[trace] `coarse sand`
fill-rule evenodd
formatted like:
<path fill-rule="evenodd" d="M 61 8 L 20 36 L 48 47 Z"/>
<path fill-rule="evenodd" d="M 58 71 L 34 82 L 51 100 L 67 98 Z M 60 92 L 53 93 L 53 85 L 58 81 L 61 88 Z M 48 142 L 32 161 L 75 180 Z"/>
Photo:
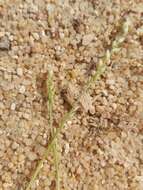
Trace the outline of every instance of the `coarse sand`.
<path fill-rule="evenodd" d="M 122 24 L 125 19 L 129 19 L 131 24 L 127 37 L 118 53 L 111 57 L 111 62 L 107 67 L 106 71 L 102 77 L 91 87 L 84 98 L 80 100 L 81 106 L 77 113 L 71 120 L 67 122 L 64 128 L 58 137 L 58 145 L 57 149 L 59 156 L 60 190 L 143 190 L 143 0 L 0 0 L 0 190 L 24 190 L 32 175 L 36 167 L 37 163 L 42 157 L 50 137 L 50 130 L 48 124 L 47 93 L 45 84 L 49 69 L 52 68 L 53 72 L 53 82 L 55 90 L 55 95 L 53 111 L 54 120 L 53 127 L 57 127 L 62 117 L 69 109 L 75 100 L 77 95 L 92 73 L 96 70 L 98 61 L 105 53 L 119 32 Z M 55 169 L 52 153 L 51 152 L 45 161 L 42 169 L 33 184 L 31 190 L 56 190 Z"/>

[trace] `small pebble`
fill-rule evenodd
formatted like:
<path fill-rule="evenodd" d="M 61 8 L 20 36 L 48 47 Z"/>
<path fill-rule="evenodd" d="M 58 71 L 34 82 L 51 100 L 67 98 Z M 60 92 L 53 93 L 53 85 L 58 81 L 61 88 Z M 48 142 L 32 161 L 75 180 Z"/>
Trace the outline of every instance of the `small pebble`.
<path fill-rule="evenodd" d="M 25 86 L 20 86 L 19 91 L 22 95 L 25 91 Z"/>
<path fill-rule="evenodd" d="M 38 33 L 34 33 L 32 34 L 35 40 L 39 40 L 40 38 Z"/>
<path fill-rule="evenodd" d="M 16 104 L 14 103 L 12 103 L 10 108 L 12 109 L 10 110 L 15 110 L 16 106 Z"/>
<path fill-rule="evenodd" d="M 4 36 L 5 34 L 5 32 L 0 32 L 0 38 Z"/>
<path fill-rule="evenodd" d="M 1 38 L 0 41 L 0 49 L 3 50 L 9 50 L 10 48 L 10 42 L 7 36 L 5 36 Z"/>
<path fill-rule="evenodd" d="M 38 6 L 34 4 L 30 7 L 30 12 L 33 13 L 37 13 L 38 11 Z"/>
<path fill-rule="evenodd" d="M 13 150 L 17 149 L 19 146 L 19 144 L 15 142 L 13 142 L 12 147 Z"/>
<path fill-rule="evenodd" d="M 17 75 L 22 76 L 23 74 L 23 72 L 22 68 L 17 68 Z"/>
<path fill-rule="evenodd" d="M 28 152 L 28 154 L 27 154 L 30 161 L 33 161 L 37 159 L 37 154 L 36 154 L 33 152 Z"/>
<path fill-rule="evenodd" d="M 29 120 L 30 119 L 30 115 L 28 113 L 24 113 L 23 116 L 25 119 Z"/>
<path fill-rule="evenodd" d="M 114 85 L 115 84 L 115 80 L 111 79 L 109 79 L 105 82 L 109 85 Z"/>
<path fill-rule="evenodd" d="M 46 9 L 49 14 L 50 14 L 54 11 L 55 7 L 55 5 L 53 4 L 48 3 Z"/>
<path fill-rule="evenodd" d="M 84 36 L 82 42 L 83 45 L 85 46 L 91 43 L 94 38 L 94 34 L 88 34 Z"/>
<path fill-rule="evenodd" d="M 4 109 L 5 107 L 3 103 L 4 102 L 0 102 L 0 109 Z"/>
<path fill-rule="evenodd" d="M 65 146 L 65 154 L 68 154 L 70 147 L 69 148 L 69 143 L 66 143 Z"/>

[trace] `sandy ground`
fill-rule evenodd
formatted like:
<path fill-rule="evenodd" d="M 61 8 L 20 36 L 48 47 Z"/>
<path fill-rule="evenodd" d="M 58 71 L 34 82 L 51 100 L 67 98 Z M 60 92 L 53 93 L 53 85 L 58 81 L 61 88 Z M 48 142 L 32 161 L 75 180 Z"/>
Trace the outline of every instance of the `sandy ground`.
<path fill-rule="evenodd" d="M 128 18 L 132 22 L 128 35 L 119 52 L 111 58 L 111 62 L 102 78 L 91 87 L 85 99 L 82 103 L 81 108 L 71 121 L 68 122 L 58 138 L 58 148 L 60 163 L 60 172 L 61 190 L 143 190 L 143 0 L 137 0 L 38 0 L 0 0 L 0 190 L 24 190 L 26 185 L 29 181 L 32 173 L 37 165 L 37 161 L 41 159 L 50 136 L 48 124 L 47 105 L 46 106 L 47 97 L 45 83 L 49 66 L 53 69 L 53 78 L 56 94 L 54 102 L 54 123 L 53 127 L 58 127 L 59 122 L 63 114 L 67 112 L 74 101 L 76 91 L 78 93 L 92 72 L 96 69 L 96 65 L 112 42 L 119 31 L 123 21 Z M 45 162 L 43 167 L 31 190 L 55 190 L 55 181 L 54 166 L 52 154 L 50 154 Z"/>

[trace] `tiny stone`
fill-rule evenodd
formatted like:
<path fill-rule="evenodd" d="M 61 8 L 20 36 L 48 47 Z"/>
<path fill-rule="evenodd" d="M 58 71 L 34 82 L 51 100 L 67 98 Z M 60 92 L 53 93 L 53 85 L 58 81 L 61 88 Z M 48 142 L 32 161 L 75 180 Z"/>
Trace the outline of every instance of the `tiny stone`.
<path fill-rule="evenodd" d="M 23 74 L 23 72 L 22 68 L 17 68 L 17 75 L 22 76 Z"/>
<path fill-rule="evenodd" d="M 62 33 L 59 33 L 61 39 L 63 39 L 65 37 L 64 33 L 60 32 Z"/>
<path fill-rule="evenodd" d="M 80 165 L 77 170 L 77 174 L 82 174 L 83 171 Z"/>
<path fill-rule="evenodd" d="M 20 86 L 19 92 L 22 94 L 25 92 L 25 87 L 24 86 Z"/>
<path fill-rule="evenodd" d="M 107 90 L 104 90 L 101 92 L 105 95 L 103 96 L 108 96 L 108 94 Z"/>
<path fill-rule="evenodd" d="M 66 143 L 65 146 L 65 154 L 68 154 L 70 147 L 69 148 L 69 143 Z"/>
<path fill-rule="evenodd" d="M 115 84 L 115 80 L 109 79 L 108 81 L 107 79 L 107 84 L 110 85 L 114 85 Z"/>
<path fill-rule="evenodd" d="M 5 32 L 0 32 L 0 38 L 4 36 L 5 34 Z"/>
<path fill-rule="evenodd" d="M 0 102 L 0 109 L 4 109 L 5 107 L 3 103 L 4 102 Z"/>
<path fill-rule="evenodd" d="M 18 145 L 15 141 L 12 145 L 12 149 L 14 150 L 18 148 L 19 147 L 19 143 Z"/>
<path fill-rule="evenodd" d="M 30 8 L 30 12 L 33 13 L 39 12 L 38 11 L 38 6 L 33 4 Z"/>
<path fill-rule="evenodd" d="M 117 108 L 117 104 L 115 103 L 113 103 L 112 106 L 114 110 Z"/>
<path fill-rule="evenodd" d="M 29 120 L 30 116 L 29 114 L 25 113 L 24 112 L 23 117 L 28 120 Z"/>
<path fill-rule="evenodd" d="M 13 41 L 14 40 L 14 36 L 10 35 L 9 38 L 10 41 Z"/>
<path fill-rule="evenodd" d="M 72 121 L 68 120 L 70 121 L 67 121 L 67 124 L 70 125 L 72 124 Z"/>
<path fill-rule="evenodd" d="M 39 34 L 38 33 L 34 33 L 32 34 L 35 40 L 39 40 L 40 38 L 39 39 Z"/>
<path fill-rule="evenodd" d="M 13 102 L 11 105 L 11 110 L 15 110 L 16 106 L 15 102 L 14 104 Z"/>
<path fill-rule="evenodd" d="M 54 11 L 55 7 L 55 6 L 56 5 L 52 4 L 49 3 L 46 8 L 47 12 L 50 14 Z"/>
<path fill-rule="evenodd" d="M 106 165 L 106 163 L 103 159 L 100 163 L 102 167 L 105 167 Z"/>
<path fill-rule="evenodd" d="M 28 154 L 27 154 L 30 161 L 33 161 L 37 159 L 37 155 L 33 152 L 28 152 Z"/>
<path fill-rule="evenodd" d="M 82 42 L 82 44 L 86 46 L 87 45 L 91 43 L 94 38 L 94 34 L 88 34 L 84 36 Z"/>
<path fill-rule="evenodd" d="M 141 36 L 142 34 L 143 36 L 143 26 L 141 26 L 141 27 L 137 29 L 137 34 Z"/>
<path fill-rule="evenodd" d="M 0 49 L 3 50 L 9 50 L 10 48 L 10 42 L 8 38 L 8 37 L 5 36 L 1 38 L 0 41 Z"/>
<path fill-rule="evenodd" d="M 30 139 L 26 139 L 25 144 L 28 146 L 30 146 L 32 143 L 33 142 L 32 139 L 28 138 Z"/>

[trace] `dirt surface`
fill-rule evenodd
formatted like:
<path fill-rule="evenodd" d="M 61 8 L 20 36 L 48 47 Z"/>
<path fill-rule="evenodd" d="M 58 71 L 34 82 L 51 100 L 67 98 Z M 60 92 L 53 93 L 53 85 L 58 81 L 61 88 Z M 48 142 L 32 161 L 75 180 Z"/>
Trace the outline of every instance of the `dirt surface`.
<path fill-rule="evenodd" d="M 58 127 L 59 122 L 64 113 L 66 113 L 72 105 L 81 88 L 96 68 L 99 58 L 103 56 L 106 50 L 111 44 L 125 19 L 130 19 L 131 25 L 128 35 L 119 52 L 111 58 L 111 63 L 100 80 L 94 84 L 84 98 L 80 101 L 81 107 L 76 115 L 72 120 L 68 122 L 58 138 L 58 148 L 60 160 L 60 172 L 61 190 L 143 190 L 143 0 L 99 0 L 5 0 L 0 0 L 0 190 L 24 190 L 26 185 L 29 181 L 32 173 L 37 165 L 37 161 L 41 159 L 49 138 L 49 134 L 47 108 L 47 94 L 45 83 L 49 68 L 52 67 L 56 94 L 54 102 L 54 128 Z M 50 154 L 45 162 L 43 167 L 31 190 L 55 190 L 55 184 L 54 167 L 52 154 Z"/>

